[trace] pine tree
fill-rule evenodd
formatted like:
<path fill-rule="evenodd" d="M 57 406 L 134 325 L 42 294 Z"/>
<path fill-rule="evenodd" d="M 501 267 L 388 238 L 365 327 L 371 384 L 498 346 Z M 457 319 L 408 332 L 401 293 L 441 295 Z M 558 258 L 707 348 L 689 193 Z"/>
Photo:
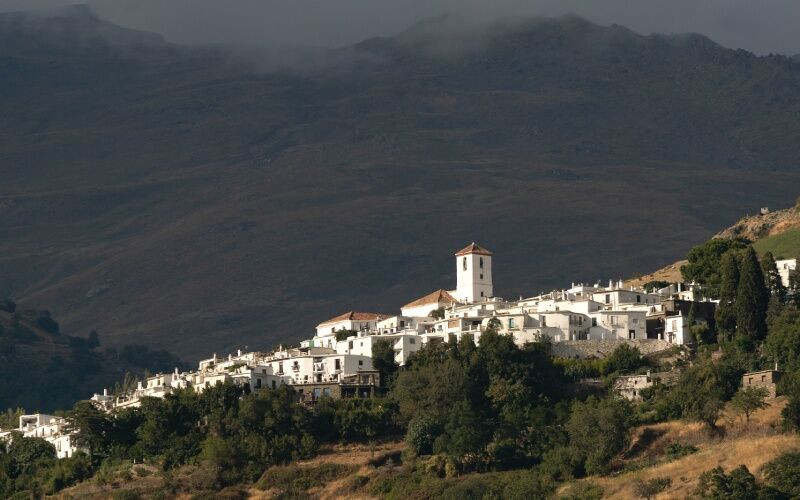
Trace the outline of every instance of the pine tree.
<path fill-rule="evenodd" d="M 765 280 L 765 284 L 771 297 L 775 298 L 782 304 L 786 303 L 787 293 L 786 287 L 784 286 L 773 255 L 771 252 L 767 252 L 764 256 L 761 262 L 761 267 Z"/>
<path fill-rule="evenodd" d="M 795 304 L 793 305 L 800 307 L 800 270 L 794 270 L 789 272 L 789 286 L 787 292 L 787 300 Z"/>
<path fill-rule="evenodd" d="M 738 334 L 752 341 L 762 340 L 766 335 L 766 319 L 769 293 L 765 285 L 764 277 L 754 249 L 750 246 L 742 255 L 740 267 L 740 273 L 735 306 L 736 316 L 736 330 Z"/>
<path fill-rule="evenodd" d="M 716 327 L 719 341 L 723 341 L 731 339 L 736 329 L 736 317 L 735 304 L 739 279 L 739 274 L 737 254 L 732 251 L 728 251 L 722 258 L 720 262 L 720 301 L 715 314 Z"/>

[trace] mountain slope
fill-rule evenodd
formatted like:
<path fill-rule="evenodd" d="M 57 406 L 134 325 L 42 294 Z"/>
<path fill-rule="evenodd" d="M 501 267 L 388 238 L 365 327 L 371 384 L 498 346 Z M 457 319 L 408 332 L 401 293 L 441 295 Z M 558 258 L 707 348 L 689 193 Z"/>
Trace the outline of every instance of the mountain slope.
<path fill-rule="evenodd" d="M 0 294 L 14 296 L 25 308 L 50 307 L 70 331 L 98 330 L 110 346 L 136 341 L 178 352 L 187 359 L 235 347 L 262 348 L 307 337 L 317 322 L 349 309 L 386 310 L 454 282 L 452 252 L 475 239 L 496 252 L 495 291 L 506 296 L 536 292 L 568 282 L 628 275 L 667 262 L 729 223 L 745 208 L 794 200 L 800 174 L 796 172 L 800 68 L 787 59 L 727 50 L 700 36 L 642 37 L 620 27 L 600 27 L 572 17 L 459 31 L 424 25 L 392 38 L 370 40 L 328 55 L 325 63 L 295 71 L 260 71 L 223 51 L 132 43 L 104 30 L 115 50 L 98 53 L 90 48 L 53 52 L 48 41 L 34 56 L 28 49 L 0 55 L 0 131 Z"/>
<path fill-rule="evenodd" d="M 61 332 L 58 324 L 47 311 L 14 311 L 0 308 L 0 378 L 4 381 L 0 386 L 0 408 L 13 408 L 22 407 L 31 412 L 39 411 L 46 412 L 69 409 L 76 401 L 88 398 L 105 388 L 112 390 L 115 384 L 122 383 L 127 373 L 140 377 L 148 370 L 152 373 L 185 367 L 177 358 L 165 351 L 152 351 L 142 346 L 130 345 L 118 349 L 105 347 L 76 336 L 71 336 Z M 98 343 L 104 343 L 101 336 Z"/>

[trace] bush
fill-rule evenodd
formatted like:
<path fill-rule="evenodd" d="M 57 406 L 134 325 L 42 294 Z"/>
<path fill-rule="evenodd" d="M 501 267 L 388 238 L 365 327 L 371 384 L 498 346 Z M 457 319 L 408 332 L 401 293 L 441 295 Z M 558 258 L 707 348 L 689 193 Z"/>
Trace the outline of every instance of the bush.
<path fill-rule="evenodd" d="M 630 438 L 629 430 L 632 423 L 632 409 L 626 401 L 609 398 L 599 400 L 592 396 L 583 403 L 578 401 L 573 404 L 571 414 L 567 426 L 571 445 L 583 458 L 586 472 L 590 474 L 601 473 L 608 470 L 610 460 L 628 445 Z"/>
<path fill-rule="evenodd" d="M 667 489 L 672 483 L 671 478 L 662 477 L 658 478 L 655 478 L 645 481 L 638 479 L 634 482 L 634 492 L 640 497 L 650 500 L 651 498 Z"/>
<path fill-rule="evenodd" d="M 313 467 L 303 467 L 295 465 L 289 466 L 279 466 L 273 467 L 264 472 L 264 473 L 255 486 L 262 490 L 277 489 L 284 495 L 292 497 L 299 497 L 307 490 L 313 487 L 323 485 L 328 482 L 341 478 L 353 472 L 356 467 L 332 463 L 328 463 Z"/>
<path fill-rule="evenodd" d="M 792 498 L 796 498 L 800 497 L 800 452 L 790 452 L 781 455 L 765 465 L 763 470 L 767 485 L 784 494 Z"/>
<path fill-rule="evenodd" d="M 439 432 L 438 425 L 430 418 L 425 416 L 416 417 L 409 423 L 406 434 L 405 439 L 406 444 L 418 455 L 427 455 L 432 453 L 434 441 Z"/>
<path fill-rule="evenodd" d="M 692 445 L 683 445 L 679 443 L 671 443 L 666 447 L 665 452 L 666 456 L 671 460 L 674 460 L 697 452 L 698 448 Z"/>
<path fill-rule="evenodd" d="M 746 500 L 757 499 L 759 492 L 759 487 L 756 482 L 755 478 L 744 465 L 740 465 L 739 467 L 726 474 L 723 468 L 719 466 L 700 475 L 698 487 L 694 493 L 702 498 L 706 498 L 718 500 Z"/>

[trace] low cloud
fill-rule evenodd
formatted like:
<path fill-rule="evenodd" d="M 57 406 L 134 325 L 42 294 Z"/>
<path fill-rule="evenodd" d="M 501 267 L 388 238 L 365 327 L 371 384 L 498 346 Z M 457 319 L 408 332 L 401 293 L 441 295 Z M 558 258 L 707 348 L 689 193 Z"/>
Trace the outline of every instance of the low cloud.
<path fill-rule="evenodd" d="M 605 0 L 251 0 L 89 0 L 89 4 L 100 17 L 124 26 L 162 33 L 169 41 L 191 44 L 230 44 L 272 48 L 291 47 L 334 47 L 346 45 L 371 37 L 393 35 L 424 19 L 445 14 L 454 14 L 471 21 L 490 21 L 501 18 L 552 16 L 574 13 L 601 24 L 621 24 L 643 34 L 699 32 L 728 47 L 746 49 L 759 54 L 773 53 L 800 54 L 800 31 L 796 28 L 800 15 L 800 3 L 796 0 Z M 75 2 L 60 0 L 0 0 L 0 10 L 26 10 L 58 7 Z"/>

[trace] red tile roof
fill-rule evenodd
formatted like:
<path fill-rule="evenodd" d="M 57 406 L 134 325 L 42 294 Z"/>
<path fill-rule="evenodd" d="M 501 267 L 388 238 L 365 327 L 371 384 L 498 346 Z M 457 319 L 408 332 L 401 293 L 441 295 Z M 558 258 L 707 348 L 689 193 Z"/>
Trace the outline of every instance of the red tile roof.
<path fill-rule="evenodd" d="M 319 324 L 319 326 L 350 320 L 353 321 L 371 321 L 380 320 L 390 317 L 387 315 L 375 313 L 350 311 L 325 321 Z"/>
<path fill-rule="evenodd" d="M 442 289 L 439 289 L 425 296 L 415 300 L 401 307 L 404 308 L 408 308 L 431 304 L 445 303 L 450 304 L 457 302 L 448 292 Z"/>
<path fill-rule="evenodd" d="M 469 245 L 458 252 L 454 255 L 459 256 L 473 254 L 477 254 L 490 256 L 493 255 L 492 252 L 485 248 L 480 246 L 473 242 Z"/>

